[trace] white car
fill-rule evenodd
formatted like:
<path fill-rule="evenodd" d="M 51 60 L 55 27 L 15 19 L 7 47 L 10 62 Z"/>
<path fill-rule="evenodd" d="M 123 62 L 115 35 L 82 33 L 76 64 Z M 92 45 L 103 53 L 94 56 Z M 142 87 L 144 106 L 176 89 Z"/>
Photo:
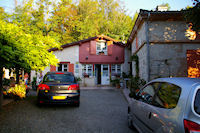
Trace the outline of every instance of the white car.
<path fill-rule="evenodd" d="M 128 107 L 128 122 L 130 128 L 135 127 L 139 132 L 144 133 L 200 133 L 200 79 L 190 78 L 160 78 L 152 81 L 146 84 L 146 85 L 133 95 Z"/>

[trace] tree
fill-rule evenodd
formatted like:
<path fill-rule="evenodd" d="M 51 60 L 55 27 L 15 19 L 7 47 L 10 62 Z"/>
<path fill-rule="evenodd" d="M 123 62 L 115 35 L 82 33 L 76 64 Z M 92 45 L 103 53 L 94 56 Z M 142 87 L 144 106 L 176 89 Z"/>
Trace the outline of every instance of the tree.
<path fill-rule="evenodd" d="M 0 89 L 2 89 L 2 85 L 3 67 L 8 68 L 14 68 L 18 69 L 20 68 L 36 70 L 36 71 L 41 70 L 45 70 L 43 69 L 51 64 L 56 65 L 58 61 L 55 56 L 52 53 L 48 52 L 48 49 L 54 47 L 58 47 L 59 45 L 55 40 L 47 36 L 45 37 L 40 35 L 36 35 L 30 34 L 25 33 L 23 27 L 17 26 L 14 24 L 3 21 L 5 20 L 0 20 L 0 62 L 2 62 L 0 65 Z M 2 94 L 2 90 L 0 90 L 1 95 Z"/>
<path fill-rule="evenodd" d="M 18 6 L 13 14 L 11 19 L 13 23 L 18 24 L 16 25 L 24 26 L 27 33 L 34 34 L 42 34 L 45 36 L 50 36 L 58 41 L 63 44 L 72 42 L 77 41 L 101 34 L 107 35 L 117 40 L 127 40 L 129 34 L 132 27 L 132 18 L 126 14 L 126 10 L 122 5 L 120 0 L 78 0 L 75 2 L 72 0 L 59 0 L 55 1 L 51 0 L 26 0 L 22 6 Z"/>
<path fill-rule="evenodd" d="M 196 38 L 196 34 L 200 34 L 200 20 L 199 16 L 200 12 L 200 1 L 198 0 L 193 0 L 193 3 L 194 7 L 188 7 L 184 10 L 183 11 L 186 22 L 190 24 L 189 25 L 187 32 L 186 30 L 186 35 L 190 38 L 188 39 L 194 40 Z"/>

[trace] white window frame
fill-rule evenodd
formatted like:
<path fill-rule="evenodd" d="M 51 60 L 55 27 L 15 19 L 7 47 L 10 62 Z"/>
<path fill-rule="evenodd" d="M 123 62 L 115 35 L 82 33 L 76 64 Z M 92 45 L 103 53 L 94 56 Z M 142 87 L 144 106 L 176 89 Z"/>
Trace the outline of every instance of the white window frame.
<path fill-rule="evenodd" d="M 93 76 L 93 65 L 91 64 L 83 64 L 82 67 L 82 73 L 84 77 L 84 73 L 88 74 L 89 76 Z M 91 72 L 88 71 L 91 70 Z"/>
<path fill-rule="evenodd" d="M 67 63 L 63 63 L 61 64 L 61 63 L 57 65 L 61 65 L 62 69 L 62 72 L 68 72 L 69 68 L 68 70 L 68 64 Z M 58 67 L 60 66 L 56 67 L 56 71 L 58 71 Z M 64 66 L 67 65 L 67 67 Z M 67 71 L 65 71 L 66 68 Z"/>
<path fill-rule="evenodd" d="M 122 65 L 120 64 L 112 64 L 111 67 L 111 75 L 114 76 L 117 74 L 119 74 L 121 77 L 122 71 Z M 120 69 L 120 71 L 118 71 L 118 70 L 118 65 Z M 113 67 L 114 65 L 114 69 L 113 71 Z"/>
<path fill-rule="evenodd" d="M 96 53 L 98 55 L 100 54 L 100 52 L 104 52 L 104 55 L 107 55 L 107 44 L 105 40 L 99 40 L 99 41 L 97 41 L 97 43 L 96 43 Z M 100 45 L 100 49 L 98 49 L 98 45 Z M 103 47 L 103 45 L 105 46 Z M 105 48 L 105 49 L 104 48 Z"/>

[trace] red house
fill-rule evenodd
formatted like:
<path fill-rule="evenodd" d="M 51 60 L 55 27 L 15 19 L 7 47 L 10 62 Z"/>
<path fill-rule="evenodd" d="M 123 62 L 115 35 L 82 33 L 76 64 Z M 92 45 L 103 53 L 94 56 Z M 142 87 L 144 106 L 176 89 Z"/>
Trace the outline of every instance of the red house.
<path fill-rule="evenodd" d="M 80 44 L 79 47 L 79 61 L 82 65 L 84 67 L 83 71 L 83 75 L 84 73 L 88 75 L 92 78 L 93 76 L 93 80 L 95 84 L 101 84 L 103 85 L 110 84 L 110 77 L 112 76 L 121 75 L 122 70 L 122 66 L 121 66 L 124 62 L 124 44 L 117 41 L 109 37 L 102 35 L 101 36 L 97 36 L 89 39 L 85 42 Z"/>
<path fill-rule="evenodd" d="M 82 83 L 88 86 L 94 86 L 98 84 L 105 85 L 111 84 L 110 83 L 110 78 L 116 76 L 121 76 L 121 74 L 123 70 L 124 56 L 125 46 L 124 44 L 104 35 L 101 35 L 93 37 L 83 40 L 82 40 L 68 44 L 62 45 L 62 50 L 60 50 L 56 48 L 50 49 L 56 56 L 59 59 L 60 63 L 56 66 L 51 66 L 47 68 L 43 72 L 44 75 L 47 71 L 68 71 L 73 72 L 76 77 L 80 77 L 82 79 Z"/>

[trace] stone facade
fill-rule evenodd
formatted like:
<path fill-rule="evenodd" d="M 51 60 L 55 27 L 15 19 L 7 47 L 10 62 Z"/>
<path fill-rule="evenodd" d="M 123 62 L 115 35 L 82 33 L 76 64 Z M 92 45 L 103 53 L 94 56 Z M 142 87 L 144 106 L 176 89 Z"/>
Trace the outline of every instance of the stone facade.
<path fill-rule="evenodd" d="M 149 41 L 152 42 L 156 42 L 167 41 L 169 42 L 188 41 L 187 37 L 185 36 L 185 32 L 187 28 L 187 26 L 185 22 L 183 21 L 152 21 L 153 22 L 149 22 Z"/>
<path fill-rule="evenodd" d="M 178 43 L 180 44 L 159 44 L 151 45 L 150 48 L 150 79 L 153 79 L 159 77 L 187 77 L 187 56 L 186 54 L 187 50 L 199 49 L 200 47 L 200 43 L 198 44 L 187 44 L 181 43 L 183 44 Z"/>
<path fill-rule="evenodd" d="M 131 52 L 139 57 L 139 74 L 140 78 L 147 80 L 146 81 L 154 79 L 160 77 L 187 77 L 187 56 L 186 54 L 187 50 L 193 50 L 200 49 L 200 41 L 198 40 L 190 41 L 185 35 L 187 25 L 185 21 L 179 17 L 176 21 L 176 16 L 177 14 L 181 15 L 181 12 L 177 12 L 173 15 L 174 12 L 164 12 L 166 13 L 159 12 L 155 12 L 149 11 L 149 18 L 143 16 L 147 11 L 144 13 L 140 13 L 132 32 L 128 41 L 132 48 Z M 135 77 L 136 74 L 135 67 L 135 62 L 132 62 L 133 66 L 132 67 L 132 73 Z M 166 14 L 169 14 L 166 19 Z M 148 49 L 149 47 L 149 57 L 148 54 Z M 165 17 L 162 17 L 163 13 Z M 147 48 L 147 42 L 149 45 Z M 147 64 L 149 59 L 149 65 Z M 147 22 L 148 19 L 148 24 Z M 149 75 L 149 80 L 148 78 Z"/>
<path fill-rule="evenodd" d="M 130 59 L 131 53 L 128 47 L 127 48 L 126 46 L 125 50 L 124 54 L 125 52 L 124 59 L 124 64 L 122 64 L 122 71 L 128 75 L 130 72 Z"/>

